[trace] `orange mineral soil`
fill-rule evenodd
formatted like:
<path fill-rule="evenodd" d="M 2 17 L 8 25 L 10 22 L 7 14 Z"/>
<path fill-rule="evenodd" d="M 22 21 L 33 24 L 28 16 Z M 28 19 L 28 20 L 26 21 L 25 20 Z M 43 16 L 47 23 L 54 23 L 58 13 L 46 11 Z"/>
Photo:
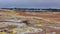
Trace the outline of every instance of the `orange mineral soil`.
<path fill-rule="evenodd" d="M 24 16 L 30 16 L 41 17 L 45 19 L 49 19 L 53 20 L 57 22 L 60 22 L 60 12 L 46 12 L 34 13 L 35 12 L 31 13 L 29 13 L 19 12 L 18 11 L 19 15 Z"/>

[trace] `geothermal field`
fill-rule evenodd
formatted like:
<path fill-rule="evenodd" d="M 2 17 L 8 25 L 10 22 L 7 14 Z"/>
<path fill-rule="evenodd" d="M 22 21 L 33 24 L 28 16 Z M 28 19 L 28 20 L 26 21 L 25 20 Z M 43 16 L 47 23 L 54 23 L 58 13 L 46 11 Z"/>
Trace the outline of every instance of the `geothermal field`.
<path fill-rule="evenodd" d="M 60 34 L 60 12 L 25 12 L 12 10 L 2 9 L 0 9 L 0 34 Z"/>

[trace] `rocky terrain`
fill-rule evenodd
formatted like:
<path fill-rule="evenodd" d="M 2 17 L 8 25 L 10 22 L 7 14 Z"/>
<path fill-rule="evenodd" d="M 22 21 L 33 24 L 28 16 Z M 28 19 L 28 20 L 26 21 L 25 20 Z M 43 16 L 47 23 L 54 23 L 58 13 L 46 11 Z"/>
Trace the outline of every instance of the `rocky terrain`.
<path fill-rule="evenodd" d="M 3 9 L 0 9 L 0 24 L 1 26 L 4 26 L 3 30 L 5 30 L 7 28 L 7 29 L 10 29 L 11 28 L 12 29 L 12 28 L 16 28 L 16 30 L 17 31 L 16 34 L 60 34 L 60 16 L 59 15 L 60 15 L 60 12 L 40 12 L 40 13 L 35 13 L 35 12 L 30 13 L 30 12 L 19 12 L 19 11 L 14 11 L 14 10 L 6 10 L 6 9 L 3 10 Z M 11 25 L 10 28 L 9 27 L 7 27 L 8 25 Z M 15 26 L 15 27 L 11 27 L 11 26 Z M 0 29 L 2 31 L 1 29 Z M 3 25 L 2 25 L 3 24 Z M 7 26 L 6 25 L 7 25 Z M 2 28 L 2 27 L 1 28 Z M 9 31 L 9 30 L 8 31 Z"/>

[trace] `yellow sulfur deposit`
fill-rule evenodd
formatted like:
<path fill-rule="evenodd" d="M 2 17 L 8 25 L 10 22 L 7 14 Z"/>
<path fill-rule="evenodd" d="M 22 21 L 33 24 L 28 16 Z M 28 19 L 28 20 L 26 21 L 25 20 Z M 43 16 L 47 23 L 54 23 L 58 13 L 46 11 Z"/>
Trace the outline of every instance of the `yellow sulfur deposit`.
<path fill-rule="evenodd" d="M 15 34 L 16 32 L 16 30 L 14 29 L 12 29 L 11 34 Z"/>
<path fill-rule="evenodd" d="M 0 32 L 0 34 L 5 34 L 5 32 Z"/>
<path fill-rule="evenodd" d="M 56 32 L 53 32 L 53 34 L 56 34 Z"/>
<path fill-rule="evenodd" d="M 56 34 L 56 32 L 52 32 L 50 33 L 45 33 L 48 34 Z"/>
<path fill-rule="evenodd" d="M 29 29 L 25 28 L 24 27 L 23 32 L 27 32 L 28 30 Z"/>

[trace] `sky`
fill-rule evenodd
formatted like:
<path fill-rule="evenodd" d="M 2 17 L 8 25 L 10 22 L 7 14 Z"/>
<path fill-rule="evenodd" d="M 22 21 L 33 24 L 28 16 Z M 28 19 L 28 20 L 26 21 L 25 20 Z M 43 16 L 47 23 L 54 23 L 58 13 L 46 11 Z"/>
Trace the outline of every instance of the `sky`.
<path fill-rule="evenodd" d="M 0 8 L 60 8 L 60 0 L 0 0 Z"/>

